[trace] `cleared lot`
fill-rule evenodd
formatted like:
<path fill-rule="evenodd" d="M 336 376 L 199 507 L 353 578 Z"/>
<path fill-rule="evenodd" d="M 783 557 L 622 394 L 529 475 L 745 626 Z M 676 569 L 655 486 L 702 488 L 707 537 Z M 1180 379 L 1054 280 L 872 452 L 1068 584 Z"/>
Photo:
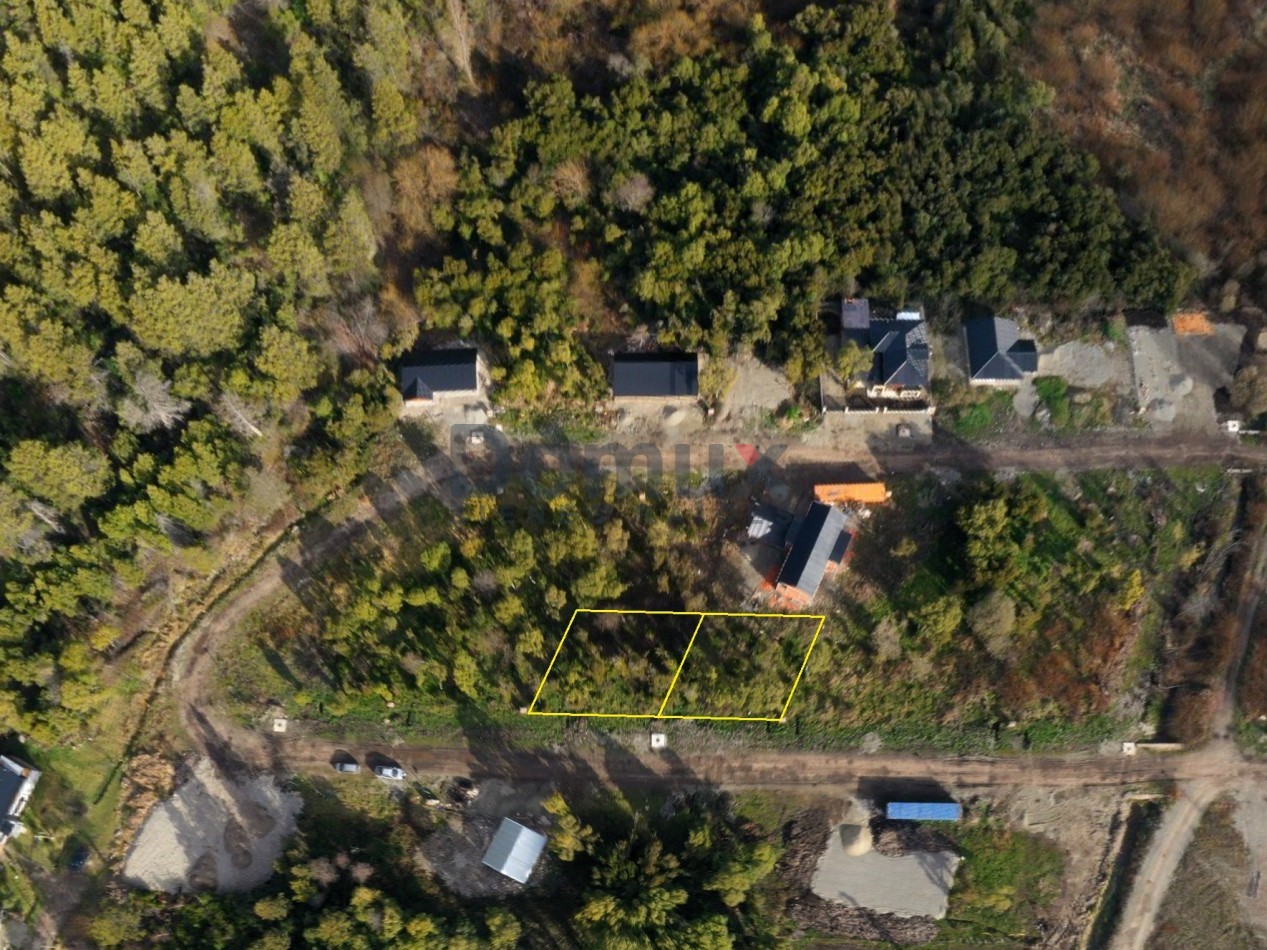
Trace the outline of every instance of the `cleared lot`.
<path fill-rule="evenodd" d="M 1177 336 L 1171 329 L 1129 328 L 1137 400 L 1145 419 L 1155 427 L 1172 430 L 1213 432 L 1217 430 L 1213 398 L 1215 390 L 1229 386 L 1238 363 L 1241 343 L 1246 331 L 1243 326 L 1216 325 L 1212 334 Z"/>
<path fill-rule="evenodd" d="M 951 852 L 915 852 L 900 856 L 886 856 L 871 849 L 871 830 L 864 824 L 844 824 L 833 830 L 812 879 L 812 891 L 822 898 L 849 906 L 905 917 L 929 917 L 939 919 L 947 915 L 948 897 L 961 857 Z"/>
<path fill-rule="evenodd" d="M 166 801 L 156 806 L 144 823 L 124 866 L 124 880 L 137 886 L 174 893 L 196 890 L 245 891 L 260 885 L 272 875 L 273 867 L 293 829 L 302 803 L 299 794 L 282 791 L 273 778 L 265 775 L 241 783 L 226 776 L 208 759 L 199 760 L 190 778 Z"/>

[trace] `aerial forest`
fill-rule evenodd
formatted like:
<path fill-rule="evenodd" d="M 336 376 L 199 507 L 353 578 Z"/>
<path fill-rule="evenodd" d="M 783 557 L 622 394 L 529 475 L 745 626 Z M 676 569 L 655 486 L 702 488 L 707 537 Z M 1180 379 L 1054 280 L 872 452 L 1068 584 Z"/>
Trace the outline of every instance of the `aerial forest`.
<path fill-rule="evenodd" d="M 952 0 L 909 22 L 879 2 L 763 15 L 753 6 L 546 5 L 535 15 L 455 0 L 376 0 L 346 8 L 326 0 L 263 5 L 166 1 L 14 0 L 0 8 L 0 726 L 47 743 L 86 735 L 105 695 L 100 672 L 283 513 L 307 510 L 356 482 L 368 469 L 396 415 L 391 363 L 418 335 L 467 337 L 485 347 L 502 405 L 563 403 L 595 396 L 601 358 L 614 341 L 645 325 L 665 342 L 725 353 L 750 350 L 805 380 L 823 365 L 818 303 L 854 282 L 889 297 L 961 298 L 989 305 L 1036 299 L 1067 308 L 1174 303 L 1190 277 L 1143 222 L 1127 217 L 1089 159 L 1054 134 L 1043 116 L 1051 92 L 1011 66 L 1009 48 L 1022 25 L 1017 4 Z"/>

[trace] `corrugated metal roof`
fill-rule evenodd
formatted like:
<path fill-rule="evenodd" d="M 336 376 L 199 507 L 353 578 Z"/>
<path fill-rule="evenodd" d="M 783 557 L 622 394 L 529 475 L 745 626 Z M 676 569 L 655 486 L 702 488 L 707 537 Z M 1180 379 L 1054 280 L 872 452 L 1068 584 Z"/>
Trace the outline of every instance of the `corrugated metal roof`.
<path fill-rule="evenodd" d="M 484 855 L 482 862 L 500 873 L 521 883 L 526 883 L 547 841 L 546 837 L 505 817 Z"/>
<path fill-rule="evenodd" d="M 612 390 L 615 397 L 669 397 L 696 396 L 698 392 L 698 358 L 696 354 L 665 353 L 638 353 L 634 354 L 617 354 L 613 360 Z"/>
<path fill-rule="evenodd" d="M 777 578 L 777 583 L 793 587 L 812 598 L 820 585 L 845 525 L 845 514 L 840 510 L 815 501 L 807 513 Z"/>
<path fill-rule="evenodd" d="M 402 396 L 406 399 L 429 399 L 438 394 L 473 391 L 478 388 L 478 354 L 475 348 L 458 348 L 454 349 L 431 350 L 413 354 L 406 358 L 400 369 L 400 380 Z"/>
<path fill-rule="evenodd" d="M 1008 382 L 1022 380 L 1026 373 L 1037 372 L 1037 348 L 1033 340 L 1020 340 L 1018 326 L 1012 321 L 994 317 L 977 317 L 966 322 L 965 329 L 969 375 L 971 380 Z"/>
<path fill-rule="evenodd" d="M 748 538 L 781 548 L 785 544 L 789 528 L 794 520 L 791 513 L 766 504 L 758 504 L 753 507 L 752 516 L 748 529 Z"/>
<path fill-rule="evenodd" d="M 828 504 L 850 503 L 869 504 L 883 504 L 891 496 L 884 482 L 876 481 L 861 482 L 818 484 L 813 487 L 815 500 Z"/>
<path fill-rule="evenodd" d="M 954 802 L 945 803 L 923 802 L 891 802 L 886 807 L 886 818 L 893 820 L 930 821 L 958 821 L 962 814 L 961 805 Z"/>

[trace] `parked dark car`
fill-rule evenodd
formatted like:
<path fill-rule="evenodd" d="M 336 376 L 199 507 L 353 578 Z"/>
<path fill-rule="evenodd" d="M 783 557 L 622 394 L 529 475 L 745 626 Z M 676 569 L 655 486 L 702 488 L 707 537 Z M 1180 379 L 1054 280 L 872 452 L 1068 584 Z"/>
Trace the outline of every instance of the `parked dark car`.
<path fill-rule="evenodd" d="M 71 854 L 67 863 L 67 868 L 73 872 L 80 872 L 85 868 L 90 858 L 91 853 L 87 846 L 79 844 Z"/>

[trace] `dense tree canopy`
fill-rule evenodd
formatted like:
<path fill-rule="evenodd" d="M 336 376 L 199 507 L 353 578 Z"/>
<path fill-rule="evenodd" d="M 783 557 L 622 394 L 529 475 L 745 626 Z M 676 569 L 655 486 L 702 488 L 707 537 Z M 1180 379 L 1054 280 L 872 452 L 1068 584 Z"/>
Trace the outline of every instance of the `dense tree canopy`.
<path fill-rule="evenodd" d="M 214 537 L 262 456 L 279 453 L 279 441 L 299 440 L 292 467 L 318 493 L 360 472 L 365 442 L 390 420 L 382 378 L 372 372 L 347 375 L 321 343 L 312 307 L 361 292 L 377 280 L 378 239 L 359 190 L 343 170 L 367 154 L 370 105 L 392 102 L 389 90 L 409 80 L 410 61 L 390 23 L 404 15 L 396 0 L 376 2 L 348 19 L 310 3 L 307 22 L 279 7 L 250 27 L 248 45 L 234 31 L 223 2 L 100 4 L 86 0 L 17 0 L 0 11 L 0 361 L 0 528 L 0 651 L 5 657 L 0 723 L 48 736 L 75 726 L 85 709 L 65 715 L 72 673 L 55 659 L 67 645 L 90 638 L 87 618 L 100 615 L 174 559 L 188 570 L 203 570 L 187 554 Z M 338 399 L 309 417 L 291 413 L 296 401 L 318 386 Z M 397 117 L 383 150 L 395 148 L 409 124 Z M 340 56 L 353 44 L 357 62 L 347 69 Z M 91 676 L 92 664 L 76 663 L 77 675 Z"/>
<path fill-rule="evenodd" d="M 681 60 L 663 73 L 640 73 L 602 97 L 583 97 L 565 76 L 538 84 L 528 92 L 527 115 L 496 128 L 488 148 L 467 157 L 454 205 L 435 216 L 452 237 L 452 254 L 440 267 L 420 273 L 420 298 L 435 323 L 494 342 L 505 366 L 507 399 L 534 400 L 547 388 L 566 396 L 590 395 L 594 387 L 574 336 L 603 315 L 577 311 L 564 292 L 569 267 L 593 255 L 620 291 L 634 318 L 654 325 L 662 342 L 720 352 L 755 344 L 786 360 L 794 378 L 820 370 L 824 356 L 817 316 L 821 299 L 856 278 L 886 294 L 954 295 L 996 304 L 1023 298 L 1079 304 L 1094 299 L 1166 305 L 1180 292 L 1187 275 L 1152 236 L 1126 219 L 1109 191 L 1096 183 L 1094 165 L 1047 131 L 1039 114 L 1045 91 L 1024 81 L 1005 60 L 1011 8 L 958 0 L 944 5 L 930 29 L 904 42 L 886 5 L 867 3 L 801 13 L 785 38 L 775 38 L 758 17 L 737 60 L 715 53 Z"/>

